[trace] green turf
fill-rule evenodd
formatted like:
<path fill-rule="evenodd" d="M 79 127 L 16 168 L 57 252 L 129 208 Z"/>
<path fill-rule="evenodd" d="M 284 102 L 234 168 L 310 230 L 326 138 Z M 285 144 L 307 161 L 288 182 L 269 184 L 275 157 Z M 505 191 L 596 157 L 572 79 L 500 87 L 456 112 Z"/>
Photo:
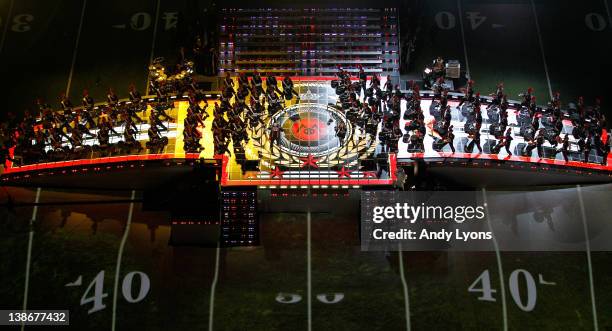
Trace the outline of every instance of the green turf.
<path fill-rule="evenodd" d="M 523 92 L 529 87 L 533 87 L 539 104 L 545 104 L 549 99 L 549 90 L 544 63 L 546 61 L 552 92 L 560 91 L 564 103 L 575 101 L 580 96 L 584 96 L 587 103 L 592 105 L 595 97 L 602 97 L 606 105 L 606 78 L 611 72 L 606 63 L 612 50 L 609 41 L 612 36 L 612 29 L 606 23 L 606 28 L 596 31 L 589 29 L 585 22 L 586 15 L 595 14 L 606 17 L 605 9 L 602 1 L 588 0 L 560 6 L 551 1 L 536 1 L 536 10 L 545 56 L 543 60 L 536 25 L 536 21 L 530 1 L 495 1 L 461 0 L 461 6 L 467 58 L 472 79 L 476 81 L 476 90 L 485 95 L 493 92 L 497 83 L 503 81 L 510 99 L 519 99 L 518 94 Z M 425 2 L 419 38 L 412 68 L 417 74 L 438 55 L 446 59 L 457 59 L 461 61 L 463 71 L 467 69 L 459 16 L 458 1 Z M 480 23 L 480 17 L 486 19 Z"/>
<path fill-rule="evenodd" d="M 55 107 L 59 107 L 59 95 L 67 89 L 77 37 L 83 1 L 73 0 L 63 0 L 48 2 L 25 0 L 15 2 L 12 19 L 19 15 L 29 14 L 34 18 L 28 25 L 28 31 L 18 32 L 8 29 L 3 50 L 0 54 L 0 71 L 5 76 L 0 83 L 0 89 L 10 96 L 5 102 L 6 110 L 21 113 L 27 109 L 36 110 L 35 99 L 41 98 Z M 147 68 L 152 52 L 156 1 L 143 0 L 126 2 L 116 0 L 102 2 L 88 1 L 85 10 L 70 88 L 70 96 L 74 104 L 79 104 L 83 90 L 87 89 L 97 102 L 104 101 L 109 87 L 114 88 L 119 97 L 126 97 L 129 84 L 133 83 L 141 92 L 145 92 L 148 72 Z M 185 41 L 182 35 L 189 31 L 187 19 L 194 19 L 188 1 L 176 1 L 171 3 L 163 2 L 160 7 L 158 29 L 153 55 L 167 58 L 170 64 L 177 60 L 179 46 Z M 132 16 L 139 14 L 151 15 L 148 27 L 138 30 L 142 25 L 135 28 L 131 25 Z M 165 15 L 174 12 L 179 12 L 179 22 L 176 27 L 166 26 Z M 4 23 L 8 10 L 8 0 L 0 3 L 0 15 Z M 125 28 L 112 27 L 123 24 Z M 137 24 L 142 24 L 142 18 Z"/>
<path fill-rule="evenodd" d="M 111 312 L 115 264 L 128 204 L 105 205 L 47 206 L 39 209 L 39 220 L 35 230 L 28 308 L 67 308 L 71 310 L 72 329 L 102 330 L 109 327 Z M 300 214 L 270 214 L 262 219 L 262 246 L 255 248 L 223 248 L 220 253 L 219 280 L 215 294 L 214 322 L 217 330 L 283 330 L 306 327 L 307 319 L 307 249 L 305 216 Z M 358 224 L 353 217 L 330 214 L 312 214 L 312 329 L 354 330 L 378 330 L 403 329 L 405 325 L 404 299 L 397 252 L 361 252 L 357 243 Z M 121 268 L 121 279 L 131 271 L 142 271 L 151 279 L 151 289 L 142 302 L 128 303 L 119 292 L 117 325 L 123 328 L 144 327 L 148 330 L 207 329 L 211 285 L 214 274 L 215 248 L 180 248 L 168 246 L 170 228 L 162 222 L 168 215 L 143 211 L 137 203 Z M 432 253 L 404 252 L 402 259 L 409 291 L 412 329 L 500 329 L 503 324 L 497 261 L 494 253 Z M 575 330 L 592 328 L 592 315 L 585 253 L 501 253 L 506 281 L 513 270 L 524 269 L 530 272 L 537 282 L 537 302 L 532 312 L 523 312 L 513 301 L 506 282 L 506 302 L 510 329 L 556 330 L 563 327 Z M 17 208 L 2 224 L 3 284 L 0 290 L 4 297 L 3 306 L 20 306 L 23 292 L 26 243 L 26 224 L 32 208 Z M 610 253 L 593 253 L 593 261 L 600 329 L 612 326 L 606 308 L 611 299 L 609 269 Z M 100 270 L 105 270 L 106 309 L 87 315 L 90 305 L 78 304 L 85 289 Z M 489 271 L 496 302 L 478 301 L 478 294 L 468 292 L 468 288 L 485 269 Z M 279 292 L 301 295 L 301 301 L 293 304 L 278 303 L 275 299 Z M 343 293 L 345 297 L 335 305 L 319 302 L 317 295 Z M 81 275 L 84 283 L 78 287 L 64 287 Z M 556 282 L 555 286 L 538 284 L 539 274 L 548 282 Z M 526 300 L 525 284 L 520 284 L 521 297 Z M 97 233 L 93 233 L 93 220 L 98 222 Z M 156 227 L 155 238 L 149 232 Z"/>

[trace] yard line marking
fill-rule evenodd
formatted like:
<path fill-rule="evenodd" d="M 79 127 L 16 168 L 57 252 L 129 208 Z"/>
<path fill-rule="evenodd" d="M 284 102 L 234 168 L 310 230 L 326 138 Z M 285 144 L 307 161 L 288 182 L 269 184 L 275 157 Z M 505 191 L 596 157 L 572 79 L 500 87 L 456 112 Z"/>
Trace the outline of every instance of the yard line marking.
<path fill-rule="evenodd" d="M 219 241 L 216 248 L 215 269 L 211 286 L 211 290 L 209 308 L 209 323 L 208 327 L 209 331 L 213 331 L 213 321 L 215 292 L 218 280 L 219 269 L 220 249 L 220 241 Z"/>
<path fill-rule="evenodd" d="M 470 80 L 472 78 L 470 74 L 468 58 L 464 28 L 462 14 L 461 0 L 457 0 L 457 5 L 459 13 L 460 28 L 461 32 L 463 48 L 464 52 L 466 71 L 467 76 Z"/>
<path fill-rule="evenodd" d="M 546 76 L 549 92 L 549 96 L 552 100 L 553 96 L 553 95 L 549 72 L 548 69 L 542 38 L 540 30 L 539 21 L 537 15 L 535 4 L 533 0 L 531 0 L 531 5 L 535 21 L 537 33 L 538 33 L 538 39 L 540 48 Z"/>
<path fill-rule="evenodd" d="M 5 24 L 3 30 L 2 37 L 0 41 L 0 54 L 2 53 L 5 40 L 7 32 L 8 32 L 9 20 L 11 18 L 14 5 L 14 0 L 11 0 L 9 5 L 9 9 L 6 17 Z"/>
<path fill-rule="evenodd" d="M 308 331 L 312 331 L 312 290 L 311 267 L 311 213 L 309 209 L 307 212 L 307 301 L 308 323 Z"/>
<path fill-rule="evenodd" d="M 88 0 L 84 0 L 83 3 L 77 34 L 75 44 L 75 46 L 73 50 L 73 54 L 70 71 L 69 74 L 68 81 L 65 92 L 66 97 L 69 97 L 70 87 L 71 89 L 72 78 L 74 73 L 74 69 L 78 52 L 78 47 L 79 45 L 82 28 L 84 17 L 87 1 Z"/>
<path fill-rule="evenodd" d="M 591 301 L 593 316 L 594 330 L 597 331 L 598 329 L 597 313 L 596 306 L 595 294 L 593 277 L 591 256 L 590 241 L 588 233 L 588 228 L 587 226 L 585 209 L 583 200 L 581 186 L 577 184 L 577 191 L 578 195 L 583 226 L 585 237 L 585 241 L 587 252 L 587 256 L 589 276 L 590 293 L 591 297 Z"/>
<path fill-rule="evenodd" d="M 156 42 L 156 38 L 158 27 L 159 16 L 160 8 L 160 0 L 157 1 L 155 19 L 153 34 L 153 39 L 152 41 L 150 57 L 148 65 L 149 67 L 152 63 L 154 58 L 154 53 Z M 146 85 L 146 91 L 145 95 L 149 95 L 150 90 L 149 89 L 149 82 L 150 76 L 151 75 L 147 74 L 147 78 L 145 83 Z M 148 66 L 147 69 L 148 71 Z"/>
<path fill-rule="evenodd" d="M 32 252 L 33 238 L 34 232 L 33 227 L 36 220 L 38 209 L 38 204 L 40 199 L 41 189 L 42 188 L 38 187 L 36 193 L 35 202 L 32 213 L 32 216 L 29 223 L 29 235 L 28 244 L 26 265 L 25 278 L 25 283 L 23 301 L 22 312 L 26 313 L 25 312 L 27 308 L 27 303 L 29 286 L 29 282 L 31 259 Z M 22 322 L 21 327 L 22 331 L 25 329 L 25 323 Z"/>
<path fill-rule="evenodd" d="M 117 295 L 120 272 L 120 268 L 123 252 L 128 236 L 132 220 L 134 204 L 135 194 L 135 190 L 132 190 L 131 197 L 132 202 L 130 203 L 127 221 L 125 230 L 122 238 L 117 256 L 114 284 L 113 298 L 112 317 L 112 331 L 115 331 L 116 327 L 116 310 L 118 294 Z"/>
<path fill-rule="evenodd" d="M 506 331 L 508 330 L 507 315 L 507 311 L 505 291 L 504 277 L 502 263 L 498 244 L 490 221 L 489 212 L 486 193 L 486 189 L 482 188 L 484 206 L 488 226 L 492 236 L 492 240 L 495 250 L 498 268 L 500 286 L 501 288 L 502 304 L 503 326 L 503 330 Z"/>
<path fill-rule="evenodd" d="M 409 294 L 408 287 L 404 272 L 403 259 L 403 254 L 401 245 L 401 241 L 399 244 L 399 250 L 398 255 L 399 261 L 400 275 L 403 288 L 404 300 L 405 306 L 406 328 L 407 331 L 410 331 L 411 329 L 410 313 Z"/>
<path fill-rule="evenodd" d="M 612 28 L 612 15 L 611 17 L 609 6 L 607 0 L 603 0 L 605 8 L 608 18 L 608 24 L 610 28 L 611 30 Z"/>

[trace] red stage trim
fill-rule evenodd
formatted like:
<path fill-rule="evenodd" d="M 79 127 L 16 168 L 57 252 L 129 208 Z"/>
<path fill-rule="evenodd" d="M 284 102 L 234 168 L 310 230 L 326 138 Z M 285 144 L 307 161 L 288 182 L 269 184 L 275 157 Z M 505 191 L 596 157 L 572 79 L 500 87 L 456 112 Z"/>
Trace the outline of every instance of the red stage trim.
<path fill-rule="evenodd" d="M 290 76 L 290 77 L 294 82 L 299 81 L 328 81 L 336 80 L 340 79 L 336 76 Z M 281 82 L 284 78 L 284 76 L 275 76 L 277 80 L 277 81 Z M 351 77 L 351 81 L 358 81 L 360 80 L 356 77 Z M 265 82 L 266 76 L 261 76 L 263 82 Z M 368 81 L 372 80 L 370 76 L 368 76 L 367 81 Z M 249 75 L 248 79 L 249 81 L 253 78 Z M 239 77 L 237 76 L 233 76 L 231 77 L 236 79 Z"/>
<path fill-rule="evenodd" d="M 292 81 L 328 81 L 337 80 L 340 79 L 336 76 L 291 76 Z M 359 81 L 359 79 L 355 77 L 351 77 L 351 81 Z M 277 80 L 281 80 L 284 79 L 284 76 L 279 76 Z M 367 81 L 368 81 L 372 80 L 370 76 L 368 76 Z"/>
<path fill-rule="evenodd" d="M 424 153 L 407 153 L 405 158 L 416 159 L 427 159 L 444 158 L 474 160 L 482 159 L 485 160 L 508 161 L 519 162 L 531 164 L 541 164 L 554 165 L 572 168 L 578 168 L 600 170 L 612 172 L 612 166 L 609 161 L 607 166 L 594 163 L 586 163 L 574 161 L 566 162 L 562 160 L 556 160 L 544 158 L 534 161 L 534 158 L 530 157 L 511 155 L 513 156 L 502 156 L 494 154 L 474 153 L 462 153 L 458 152 L 454 153 L 448 152 L 438 152 L 438 156 L 430 155 L 425 156 Z"/>
<path fill-rule="evenodd" d="M 295 179 L 290 180 L 280 179 L 277 180 L 271 179 L 269 180 L 231 180 L 222 186 L 311 186 L 316 185 L 323 186 L 321 185 L 352 186 L 357 185 L 361 186 L 370 185 L 389 185 L 393 184 L 393 179 L 350 179 L 346 180 L 340 179 L 311 179 L 313 180 Z"/>
<path fill-rule="evenodd" d="M 228 156 L 225 154 L 221 154 L 223 155 L 215 155 L 215 159 L 221 158 L 222 162 L 221 181 L 221 185 L 224 186 L 226 185 L 229 179 L 229 174 L 226 170 L 228 166 L 229 160 Z"/>
<path fill-rule="evenodd" d="M 370 179 L 366 178 L 352 179 L 292 179 L 250 179 L 232 180 L 228 179 L 227 166 L 227 157 L 224 156 L 223 172 L 221 184 L 223 186 L 316 186 L 314 185 L 323 186 L 325 185 L 330 186 L 354 186 L 391 185 L 395 182 L 396 178 L 397 164 L 397 158 L 395 154 L 389 154 L 389 163 L 390 179 Z"/>
<path fill-rule="evenodd" d="M 79 166 L 112 164 L 124 162 L 135 161 L 161 160 L 170 159 L 199 159 L 199 154 L 195 153 L 190 153 L 177 157 L 177 155 L 173 153 L 167 153 L 165 154 L 131 155 L 123 156 L 107 157 L 92 159 L 85 159 L 66 161 L 44 163 L 17 167 L 12 167 L 5 169 L 4 174 L 10 174 L 34 171 L 38 171 Z"/>

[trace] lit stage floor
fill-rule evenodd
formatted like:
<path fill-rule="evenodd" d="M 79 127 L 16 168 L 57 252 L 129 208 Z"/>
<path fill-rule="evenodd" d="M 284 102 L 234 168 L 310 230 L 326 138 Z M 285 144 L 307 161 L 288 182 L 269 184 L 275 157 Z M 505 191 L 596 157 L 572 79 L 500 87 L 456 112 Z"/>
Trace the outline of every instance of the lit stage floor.
<path fill-rule="evenodd" d="M 337 96 L 329 80 L 301 79 L 295 81 L 295 89 L 300 96 L 300 101 L 296 104 L 296 98 L 286 102 L 283 110 L 271 116 L 264 117 L 264 123 L 250 133 L 250 140 L 244 147 L 245 160 L 241 161 L 233 154 L 225 159 L 222 186 L 247 186 L 252 185 L 276 188 L 318 187 L 322 188 L 353 187 L 365 185 L 391 185 L 395 179 L 396 164 L 394 155 L 384 154 L 384 159 L 375 158 L 381 151 L 376 137 L 369 136 L 351 124 L 342 112 L 330 106 L 336 104 Z M 269 126 L 274 122 L 279 123 L 282 130 L 278 143 L 271 144 Z M 335 127 L 340 122 L 344 122 L 347 128 L 347 134 L 342 141 L 336 136 Z M 213 148 L 208 146 L 211 140 L 205 139 L 206 149 Z"/>
<path fill-rule="evenodd" d="M 434 118 L 431 113 L 434 109 L 430 98 L 425 97 L 421 102 L 426 124 L 427 133 L 424 137 L 424 150 L 415 150 L 410 148 L 408 143 L 399 140 L 397 158 L 401 162 L 411 159 L 458 159 L 512 161 L 535 165 L 551 165 L 572 168 L 598 170 L 612 172 L 612 166 L 610 160 L 606 165 L 602 165 L 602 156 L 592 151 L 589 158 L 589 162 L 583 162 L 584 154 L 579 152 L 578 140 L 572 136 L 573 127 L 570 120 L 564 119 L 561 134 L 561 138 L 568 134 L 570 143 L 569 150 L 569 161 L 565 162 L 561 153 L 555 153 L 562 145 L 553 146 L 546 140 L 543 145 L 543 157 L 538 157 L 536 149 L 532 150 L 531 155 L 520 156 L 520 152 L 528 142 L 520 135 L 520 127 L 518 123 L 517 110 L 512 108 L 508 109 L 508 128 L 511 128 L 513 139 L 510 146 L 511 155 L 503 148 L 496 154 L 491 151 L 493 146 L 499 141 L 490 130 L 490 124 L 486 109 L 488 104 L 483 102 L 481 109 L 483 120 L 481 131 L 481 145 L 484 151 L 480 154 L 476 147 L 470 153 L 466 148 L 471 139 L 466 131 L 466 119 L 456 107 L 459 103 L 454 93 L 455 100 L 448 100 L 452 115 L 451 124 L 454 128 L 455 138 L 453 144 L 455 148 L 454 154 L 448 144 L 440 150 L 433 149 L 434 135 L 433 128 Z M 405 101 L 402 101 L 402 115 L 400 119 L 400 126 L 406 134 L 405 125 L 411 121 L 404 119 L 403 114 L 406 109 Z"/>
<path fill-rule="evenodd" d="M 223 186 L 259 186 L 274 188 L 296 188 L 301 187 L 328 188 L 353 188 L 365 185 L 393 185 L 396 169 L 395 154 L 375 158 L 380 151 L 376 137 L 369 136 L 354 127 L 341 112 L 330 106 L 336 103 L 337 97 L 328 79 L 313 80 L 303 78 L 295 81 L 295 88 L 301 99 L 297 104 L 295 98 L 286 102 L 283 110 L 273 115 L 263 117 L 264 124 L 249 131 L 249 141 L 243 145 L 244 155 L 237 157 L 231 142 L 229 148 L 231 155 L 214 155 L 212 125 L 215 100 L 199 104 L 208 114 L 203 127 L 198 128 L 202 136 L 201 143 L 203 150 L 199 153 L 185 153 L 183 146 L 184 121 L 189 104 L 184 98 L 174 99 L 172 108 L 166 111 L 175 121 L 165 121 L 168 131 L 162 131 L 161 136 L 168 138 L 168 143 L 160 153 L 150 154 L 144 147 L 149 127 L 147 123 L 138 124 L 137 137 L 144 149 L 139 154 L 134 151 L 128 155 L 102 155 L 94 149 L 84 151 L 78 159 L 55 162 L 46 162 L 16 167 L 10 165 L 4 170 L 5 175 L 44 171 L 60 173 L 69 168 L 100 165 L 117 164 L 122 162 L 173 159 L 186 159 L 223 160 L 220 181 Z M 270 144 L 270 126 L 273 120 L 282 126 L 280 141 Z M 346 136 L 341 142 L 333 130 L 338 122 L 344 122 L 348 128 Z M 98 142 L 92 138 L 83 140 L 83 146 L 93 146 Z M 122 139 L 118 136 L 111 136 L 110 143 L 116 143 Z M 142 118 L 148 118 L 150 109 L 138 115 Z M 124 127 L 120 126 L 114 129 L 121 135 Z M 70 146 L 66 140 L 63 145 Z"/>
<path fill-rule="evenodd" d="M 299 104 L 295 99 L 286 102 L 285 108 L 272 116 L 264 116 L 264 124 L 249 132 L 249 141 L 244 146 L 244 154 L 237 157 L 230 143 L 231 155 L 214 155 L 212 124 L 215 99 L 201 105 L 209 115 L 199 130 L 202 134 L 201 145 L 205 148 L 199 153 L 185 153 L 183 146 L 183 123 L 187 114 L 188 104 L 185 98 L 174 98 L 172 107 L 167 113 L 176 120 L 164 122 L 169 129 L 161 134 L 168 139 L 168 145 L 158 154 L 150 154 L 145 148 L 139 154 L 103 155 L 93 149 L 72 160 L 41 163 L 16 167 L 9 164 L 4 171 L 3 180 L 9 175 L 28 176 L 36 172 L 63 173 L 80 166 L 89 166 L 95 170 L 111 164 L 119 165 L 126 161 L 171 160 L 190 160 L 201 159 L 220 164 L 221 171 L 218 179 L 223 186 L 253 186 L 277 188 L 352 188 L 369 185 L 392 185 L 396 178 L 397 164 L 404 165 L 416 159 L 435 160 L 446 160 L 450 159 L 512 161 L 533 167 L 541 165 L 553 165 L 562 169 L 595 170 L 612 175 L 612 165 L 600 166 L 601 158 L 593 153 L 588 164 L 575 159 L 578 145 L 572 136 L 570 150 L 576 153 L 568 163 L 564 162 L 560 153 L 550 155 L 554 150 L 547 141 L 544 146 L 547 152 L 544 158 L 538 158 L 535 149 L 530 156 L 518 156 L 517 152 L 525 142 L 519 134 L 515 109 L 509 109 L 509 123 L 515 138 L 510 146 L 515 155 L 509 155 L 503 150 L 498 154 L 491 154 L 491 148 L 496 141 L 489 131 L 487 120 L 486 104 L 482 105 L 483 122 L 481 137 L 483 153 L 468 153 L 463 149 L 471 139 L 464 130 L 465 120 L 460 111 L 454 108 L 458 102 L 455 93 L 449 103 L 453 109 L 452 123 L 454 127 L 456 152 L 452 153 L 448 145 L 437 151 L 432 148 L 434 133 L 431 128 L 432 117 L 430 112 L 431 100 L 424 94 L 422 102 L 427 130 L 424 140 L 424 150 L 410 150 L 408 144 L 400 139 L 397 154 L 381 154 L 381 148 L 377 139 L 364 133 L 347 120 L 343 113 L 330 106 L 336 103 L 337 97 L 330 83 L 331 78 L 311 77 L 294 78 L 295 88 L 300 96 Z M 271 144 L 269 127 L 273 120 L 281 125 L 282 133 L 278 143 Z M 144 148 L 147 137 L 148 123 L 137 124 L 139 132 L 136 137 Z M 336 135 L 334 128 L 338 122 L 344 122 L 348 128 L 346 136 L 341 142 Z M 400 127 L 406 133 L 403 113 L 407 108 L 403 100 Z M 562 133 L 572 133 L 571 123 L 565 120 Z M 92 146 L 97 143 L 95 139 L 84 139 L 84 145 Z M 143 118 L 148 118 L 150 109 L 139 115 Z M 118 142 L 122 137 L 111 137 L 111 143 Z M 115 127 L 120 135 L 124 127 Z"/>

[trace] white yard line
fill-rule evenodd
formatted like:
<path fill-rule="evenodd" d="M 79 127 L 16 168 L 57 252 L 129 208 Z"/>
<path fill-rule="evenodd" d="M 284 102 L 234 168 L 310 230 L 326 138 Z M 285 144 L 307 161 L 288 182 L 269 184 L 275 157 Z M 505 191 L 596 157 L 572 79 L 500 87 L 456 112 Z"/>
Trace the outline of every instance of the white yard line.
<path fill-rule="evenodd" d="M 69 74 L 68 81 L 65 92 L 66 97 L 69 97 L 70 90 L 72 82 L 73 75 L 74 73 L 74 69 L 77 57 L 79 44 L 85 12 L 86 8 L 87 0 L 83 0 L 83 4 L 77 34 L 75 44 L 73 51 L 73 55 L 71 63 L 71 66 Z"/>
<path fill-rule="evenodd" d="M 546 58 L 543 44 L 539 22 L 536 9 L 535 4 L 533 0 L 531 0 L 531 5 L 538 35 L 538 39 L 545 71 L 547 83 L 548 84 L 549 96 L 552 100 L 553 94 L 550 77 L 546 60 Z"/>
<path fill-rule="evenodd" d="M 460 23 L 460 27 L 462 39 L 465 61 L 466 73 L 468 78 L 470 79 L 472 78 L 470 73 L 468 57 L 464 28 L 463 19 L 463 15 L 461 3 L 461 0 L 457 0 L 458 14 L 459 19 Z"/>
<path fill-rule="evenodd" d="M 117 257 L 115 273 L 114 286 L 113 296 L 112 319 L 112 326 L 111 330 L 114 331 L 116 330 L 116 312 L 118 293 L 118 286 L 120 274 L 120 267 L 122 259 L 123 252 L 129 233 L 132 220 L 134 204 L 135 194 L 135 190 L 132 190 L 131 196 L 131 200 L 126 225 L 120 245 Z"/>
<path fill-rule="evenodd" d="M 148 71 L 148 67 L 153 61 L 154 57 L 154 53 L 156 42 L 156 38 L 157 34 L 159 17 L 160 7 L 161 0 L 157 0 L 156 9 L 155 20 L 154 24 L 153 37 L 149 61 L 147 68 Z M 145 95 L 149 95 L 149 74 L 147 74 L 147 78 L 145 83 L 146 85 L 146 91 Z"/>
<path fill-rule="evenodd" d="M 215 265 L 215 269 L 211 286 L 210 300 L 209 307 L 209 321 L 208 330 L 211 331 L 213 330 L 214 310 L 214 304 L 216 287 L 218 282 L 219 269 L 220 249 L 220 243 L 219 241 L 216 248 Z"/>
<path fill-rule="evenodd" d="M 12 13 L 14 5 L 14 0 L 11 0 L 9 6 L 8 12 L 6 17 L 3 20 L 4 25 L 1 39 L 0 40 L 0 54 L 2 53 L 5 41 L 6 35 L 8 31 L 9 22 L 11 17 L 12 17 Z"/>
<path fill-rule="evenodd" d="M 401 243 L 399 245 L 399 249 L 398 253 L 399 263 L 400 275 L 403 288 L 405 309 L 406 331 L 410 331 L 411 329 L 410 310 L 409 295 L 408 287 L 404 272 L 403 258 L 403 254 L 402 250 Z"/>
<path fill-rule="evenodd" d="M 29 223 L 29 235 L 27 253 L 26 267 L 25 276 L 25 283 L 23 301 L 22 311 L 25 313 L 27 306 L 28 295 L 31 259 L 33 242 L 34 230 L 33 228 L 36 221 L 38 209 L 38 204 L 40 200 L 41 188 L 39 187 L 36 192 L 35 202 L 32 213 L 32 216 Z M 25 328 L 25 324 L 21 323 L 21 330 L 23 331 Z"/>
<path fill-rule="evenodd" d="M 312 289 L 311 266 L 311 213 L 309 209 L 307 212 L 307 307 L 308 327 L 308 331 L 312 331 Z"/>
<path fill-rule="evenodd" d="M 610 12 L 609 5 L 607 0 L 603 0 L 605 8 L 608 18 L 608 25 L 611 30 L 612 28 L 612 17 Z"/>
<path fill-rule="evenodd" d="M 597 313 L 596 304 L 593 276 L 591 256 L 590 241 L 589 237 L 584 204 L 582 194 L 581 186 L 577 185 L 577 190 L 584 232 L 585 236 L 585 240 L 587 257 L 589 277 L 590 292 L 593 317 L 594 330 L 597 331 L 598 329 Z"/>
<path fill-rule="evenodd" d="M 505 290 L 505 279 L 503 271 L 501 256 L 497 240 L 496 240 L 489 215 L 488 203 L 487 202 L 486 190 L 484 187 L 482 190 L 483 196 L 483 200 L 486 214 L 487 224 L 492 235 L 492 240 L 495 250 L 498 268 L 499 279 L 501 291 L 502 303 L 503 326 L 503 330 L 506 331 L 508 330 L 507 315 L 507 310 Z"/>

